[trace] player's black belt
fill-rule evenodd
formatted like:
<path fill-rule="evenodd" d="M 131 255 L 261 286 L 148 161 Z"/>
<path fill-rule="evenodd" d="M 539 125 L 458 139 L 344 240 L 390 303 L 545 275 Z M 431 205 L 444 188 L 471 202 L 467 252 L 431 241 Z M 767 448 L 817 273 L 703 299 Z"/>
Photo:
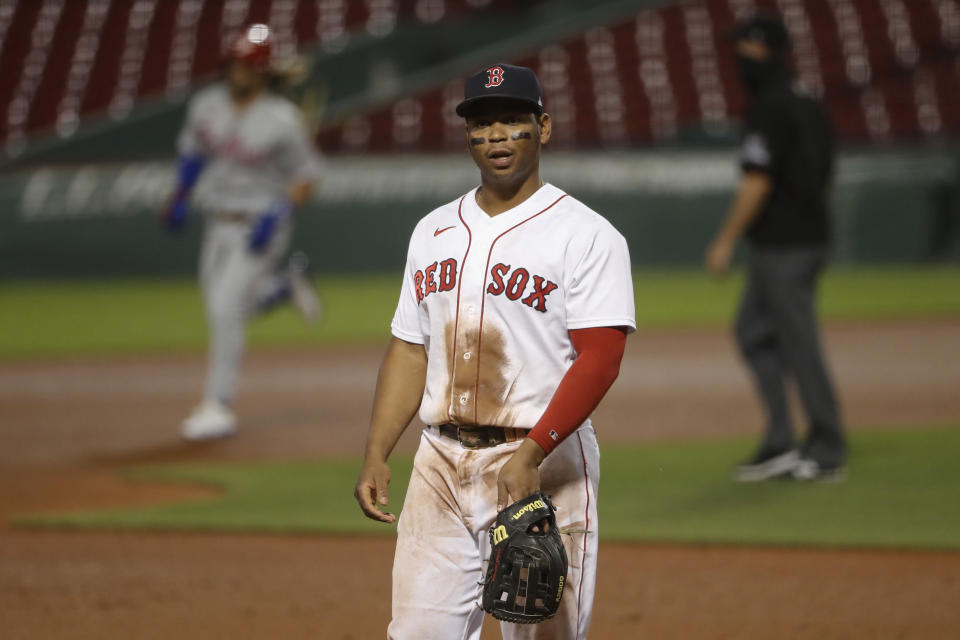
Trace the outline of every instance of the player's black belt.
<path fill-rule="evenodd" d="M 436 426 L 440 435 L 457 441 L 466 448 L 481 448 L 494 446 L 523 439 L 527 434 L 527 430 L 508 427 L 482 426 L 463 426 L 448 423 Z"/>

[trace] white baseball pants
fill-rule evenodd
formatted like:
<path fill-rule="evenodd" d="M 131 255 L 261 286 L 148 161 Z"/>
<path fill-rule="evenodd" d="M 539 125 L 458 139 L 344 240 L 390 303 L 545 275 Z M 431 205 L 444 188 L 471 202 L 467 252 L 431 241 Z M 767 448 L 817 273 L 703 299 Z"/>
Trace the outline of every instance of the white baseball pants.
<path fill-rule="evenodd" d="M 440 435 L 434 426 L 424 429 L 399 522 L 393 573 L 392 619 L 387 634 L 390 640 L 478 640 L 485 615 L 479 603 L 490 551 L 489 528 L 496 518 L 497 480 L 500 469 L 523 441 L 469 450 L 454 440 Z M 593 427 L 582 427 L 557 447 L 541 464 L 541 489 L 555 502 L 557 521 L 563 535 L 569 566 L 567 586 L 557 616 L 543 623 L 532 625 L 500 623 L 504 640 L 523 639 L 580 640 L 587 638 L 592 609 L 597 563 L 597 493 L 599 477 L 599 451 Z"/>
<path fill-rule="evenodd" d="M 245 322 L 262 307 L 264 301 L 276 296 L 278 291 L 286 285 L 283 277 L 275 273 L 276 266 L 288 247 L 293 227 L 289 222 L 280 226 L 262 253 L 253 253 L 248 247 L 250 223 L 245 221 L 222 221 L 210 218 L 206 222 L 200 257 L 200 279 L 210 334 L 205 398 L 230 405 L 235 395 L 239 368 L 245 344 Z"/>

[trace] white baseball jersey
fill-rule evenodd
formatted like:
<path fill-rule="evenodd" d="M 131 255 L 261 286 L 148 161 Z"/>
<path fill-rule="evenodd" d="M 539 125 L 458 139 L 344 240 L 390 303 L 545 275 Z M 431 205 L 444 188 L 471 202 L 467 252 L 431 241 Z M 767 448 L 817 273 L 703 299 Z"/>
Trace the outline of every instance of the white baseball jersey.
<path fill-rule="evenodd" d="M 314 181 L 320 172 L 320 162 L 303 124 L 298 109 L 288 99 L 265 92 L 242 111 L 237 111 L 231 101 L 229 90 L 225 84 L 218 83 L 199 92 L 190 102 L 185 123 L 178 139 L 178 151 L 183 155 L 202 155 L 208 159 L 194 195 L 194 202 L 201 210 L 239 213 L 260 214 L 285 192 L 293 180 Z"/>
<path fill-rule="evenodd" d="M 491 218 L 476 204 L 476 189 L 422 218 L 412 235 L 399 304 L 391 327 L 395 337 L 425 346 L 429 358 L 420 416 L 428 426 L 451 422 L 532 429 L 576 356 L 569 337 L 570 329 L 613 326 L 635 329 L 633 291 L 628 250 L 623 237 L 602 217 L 549 183 L 515 208 Z M 409 640 L 429 637 L 479 639 L 484 615 L 477 603 L 490 551 L 489 529 L 497 514 L 497 477 L 522 440 L 481 449 L 467 449 L 430 426 L 423 432 L 399 522 L 393 573 L 392 620 L 386 636 L 394 640 Z M 540 464 L 541 489 L 553 497 L 569 563 L 567 582 L 557 616 L 535 625 L 500 624 L 505 640 L 586 639 L 590 624 L 597 565 L 599 450 L 592 425 L 588 419 Z"/>
<path fill-rule="evenodd" d="M 532 428 L 542 414 L 576 355 L 567 330 L 618 325 L 635 330 L 634 303 L 629 255 L 625 240 L 607 220 L 551 184 L 545 184 L 535 194 L 513 209 L 492 217 L 477 206 L 476 189 L 425 216 L 412 233 L 400 299 L 392 325 L 392 334 L 405 341 L 424 344 L 428 355 L 425 391 L 419 416 L 428 426 L 446 423 Z"/>

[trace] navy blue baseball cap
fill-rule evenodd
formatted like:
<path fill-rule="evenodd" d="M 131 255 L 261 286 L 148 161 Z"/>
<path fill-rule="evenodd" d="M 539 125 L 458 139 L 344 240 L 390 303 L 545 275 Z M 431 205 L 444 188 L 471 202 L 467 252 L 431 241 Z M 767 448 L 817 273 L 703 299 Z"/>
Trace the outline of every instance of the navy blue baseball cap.
<path fill-rule="evenodd" d="M 489 98 L 497 98 L 513 100 L 528 108 L 539 117 L 543 112 L 542 89 L 536 74 L 529 68 L 500 63 L 489 67 L 471 76 L 466 80 L 464 90 L 464 100 L 457 105 L 456 114 L 462 117 L 467 117 L 472 107 L 479 102 Z"/>

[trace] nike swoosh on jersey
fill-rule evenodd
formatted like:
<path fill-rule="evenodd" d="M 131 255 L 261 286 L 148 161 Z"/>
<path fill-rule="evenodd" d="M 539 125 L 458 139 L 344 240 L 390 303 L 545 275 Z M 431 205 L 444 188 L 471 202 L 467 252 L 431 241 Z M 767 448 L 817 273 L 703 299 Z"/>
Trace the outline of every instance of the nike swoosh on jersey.
<path fill-rule="evenodd" d="M 440 229 L 439 227 L 435 230 L 434 235 L 435 237 L 448 230 L 455 228 L 456 225 L 455 225 Z"/>

